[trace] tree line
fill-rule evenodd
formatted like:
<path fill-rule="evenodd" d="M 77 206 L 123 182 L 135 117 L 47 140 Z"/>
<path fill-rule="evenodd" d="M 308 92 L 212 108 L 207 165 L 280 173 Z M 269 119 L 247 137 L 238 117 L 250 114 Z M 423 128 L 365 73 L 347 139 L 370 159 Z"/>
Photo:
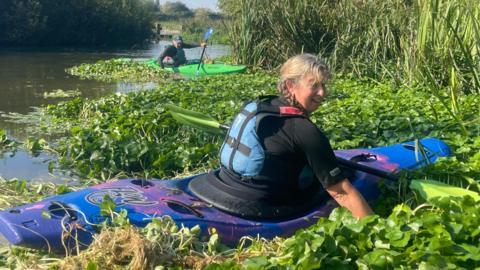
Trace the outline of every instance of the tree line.
<path fill-rule="evenodd" d="M 165 29 L 181 30 L 183 36 L 187 38 L 187 40 L 200 41 L 208 27 L 213 27 L 215 33 L 210 40 L 215 43 L 222 43 L 224 44 L 229 42 L 225 25 L 225 19 L 222 13 L 215 12 L 207 8 L 201 8 L 191 9 L 181 2 L 172 2 L 168 1 L 160 5 L 157 2 L 156 9 L 156 22 L 161 25 Z"/>
<path fill-rule="evenodd" d="M 168 2 L 157 6 L 156 9 L 157 10 L 156 14 L 158 21 L 177 21 L 194 18 L 198 18 L 210 20 L 219 20 L 222 18 L 221 14 L 214 12 L 209 9 L 205 8 L 190 9 L 184 4 L 180 2 Z"/>
<path fill-rule="evenodd" d="M 151 0 L 71 0 L 67 1 L 49 0 L 0 0 L 0 45 L 55 46 L 110 45 L 130 45 L 147 40 L 151 35 L 151 29 L 155 16 L 155 8 Z"/>

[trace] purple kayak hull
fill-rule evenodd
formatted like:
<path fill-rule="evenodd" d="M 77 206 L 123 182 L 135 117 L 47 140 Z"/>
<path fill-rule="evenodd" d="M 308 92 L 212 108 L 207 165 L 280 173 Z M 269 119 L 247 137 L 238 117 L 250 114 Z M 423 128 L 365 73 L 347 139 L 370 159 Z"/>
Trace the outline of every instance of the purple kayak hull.
<path fill-rule="evenodd" d="M 100 213 L 100 204 L 106 194 L 116 203 L 116 210 L 125 209 L 132 224 L 142 227 L 149 223 L 152 219 L 168 215 L 179 225 L 190 227 L 199 225 L 205 235 L 210 227 L 215 227 L 224 243 L 234 244 L 243 236 L 258 236 L 269 238 L 280 236 L 288 237 L 300 228 L 304 228 L 317 222 L 318 218 L 327 216 L 336 205 L 332 200 L 328 199 L 307 213 L 285 220 L 273 222 L 252 221 L 223 212 L 202 201 L 192 194 L 188 187 L 189 181 L 197 176 L 194 176 L 178 180 L 128 179 L 105 183 L 67 194 L 54 196 L 38 202 L 8 209 L 0 212 L 0 231 L 11 244 L 57 252 L 64 252 L 78 244 L 85 246 L 91 242 L 96 231 L 96 225 L 106 219 Z M 423 166 L 428 162 L 434 162 L 439 156 L 447 156 L 451 154 L 447 145 L 438 139 L 429 138 L 421 140 L 428 153 L 428 161 L 422 157 L 418 161 L 412 146 L 413 142 L 369 149 L 340 150 L 335 152 L 337 156 L 349 160 L 359 156 L 368 156 L 360 164 L 388 172 L 393 172 L 404 169 L 414 169 Z M 357 171 L 351 181 L 369 202 L 374 203 L 380 193 L 378 186 L 379 177 Z"/>

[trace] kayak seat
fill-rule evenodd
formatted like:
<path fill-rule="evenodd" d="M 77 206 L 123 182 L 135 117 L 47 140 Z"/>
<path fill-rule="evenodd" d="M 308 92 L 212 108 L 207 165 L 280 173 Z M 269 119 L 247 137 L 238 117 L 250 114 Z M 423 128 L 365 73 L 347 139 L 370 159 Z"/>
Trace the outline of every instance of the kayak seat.
<path fill-rule="evenodd" d="M 196 177 L 189 182 L 188 186 L 191 192 L 200 199 L 210 204 L 214 207 L 231 215 L 251 220 L 264 221 L 270 221 L 291 220 L 303 216 L 317 207 L 322 203 L 326 202 L 330 197 L 320 184 L 316 190 L 311 191 L 309 196 L 302 196 L 301 200 L 294 201 L 273 203 L 260 200 L 250 200 L 233 195 L 224 191 L 224 189 L 219 188 L 219 185 L 226 185 L 218 176 L 219 170 L 201 175 Z"/>

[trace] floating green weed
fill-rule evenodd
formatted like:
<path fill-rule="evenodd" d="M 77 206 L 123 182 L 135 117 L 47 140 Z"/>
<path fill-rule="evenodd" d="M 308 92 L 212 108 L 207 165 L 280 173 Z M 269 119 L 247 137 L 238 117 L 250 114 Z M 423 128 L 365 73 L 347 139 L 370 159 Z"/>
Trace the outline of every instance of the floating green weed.
<path fill-rule="evenodd" d="M 224 251 L 214 233 L 208 243 L 196 238 L 196 230 L 183 229 L 161 221 L 156 221 L 145 230 L 133 230 L 124 219 L 125 226 L 104 229 L 108 232 L 95 247 L 77 257 L 69 258 L 79 267 L 101 268 L 114 265 L 120 268 L 133 261 L 132 253 L 122 253 L 122 260 L 113 260 L 115 254 L 101 245 L 120 238 L 126 250 L 131 247 L 127 243 L 136 243 L 154 252 L 146 257 L 150 266 L 219 269 L 273 269 L 309 268 L 380 269 L 400 267 L 413 268 L 439 266 L 445 268 L 455 267 L 472 268 L 479 267 L 479 207 L 468 199 L 454 199 L 439 201 L 413 210 L 405 205 L 400 205 L 389 215 L 391 208 L 379 210 L 385 217 L 369 217 L 359 222 L 343 209 L 339 209 L 309 229 L 299 231 L 292 238 L 269 241 L 258 239 L 245 239 L 243 243 L 253 242 L 249 246 L 241 244 L 237 249 Z M 44 108 L 40 119 L 46 119 L 67 135 L 63 140 L 47 144 L 59 152 L 59 162 L 76 170 L 84 175 L 105 178 L 119 174 L 171 177 L 179 173 L 187 174 L 216 167 L 218 151 L 222 138 L 181 126 L 168 114 L 164 104 L 172 104 L 208 114 L 224 123 L 229 123 L 243 102 L 262 94 L 275 93 L 276 77 L 262 73 L 256 73 L 202 78 L 185 81 L 166 82 L 154 90 L 108 96 L 97 100 L 76 99 Z M 472 96 L 459 96 L 457 102 L 462 108 L 463 121 L 468 122 L 469 137 L 464 136 L 444 106 L 422 88 L 399 87 L 338 78 L 329 88 L 331 96 L 312 118 L 327 134 L 335 148 L 352 148 L 384 145 L 422 137 L 433 136 L 445 139 L 454 151 L 454 157 L 445 159 L 417 173 L 416 177 L 433 178 L 478 190 L 480 163 L 480 138 L 479 100 Z M 40 194 L 26 198 L 27 194 L 36 194 L 33 187 L 22 181 L 4 182 L 6 196 L 1 208 L 24 203 L 55 192 L 51 189 L 42 187 Z M 26 249 L 12 249 L 6 253 L 0 253 L 0 262 L 12 268 L 21 265 L 26 260 L 40 260 L 38 255 L 31 257 Z M 383 205 L 398 202 L 382 200 Z M 404 186 L 398 186 L 402 196 Z M 46 125 L 39 119 L 38 126 Z M 15 198 L 19 190 L 23 195 Z"/>
<path fill-rule="evenodd" d="M 34 136 L 42 135 L 44 137 L 50 137 L 57 138 L 63 135 L 71 129 L 70 123 L 55 121 L 54 115 L 50 115 L 45 113 L 45 109 L 35 107 L 32 109 L 33 111 L 26 115 L 12 112 L 6 113 L 0 113 L 0 116 L 4 119 L 9 122 L 13 122 L 19 124 L 25 125 L 25 129 L 29 135 Z"/>
<path fill-rule="evenodd" d="M 74 168 L 83 176 L 107 179 L 119 173 L 138 174 L 163 178 L 190 171 L 203 170 L 218 166 L 217 155 L 222 138 L 199 132 L 178 124 L 168 113 L 164 105 L 172 103 L 181 107 L 210 114 L 213 118 L 228 124 L 243 102 L 263 94 L 275 93 L 276 76 L 260 73 L 199 78 L 188 80 L 166 81 L 156 89 L 126 94 L 117 94 L 94 100 L 76 99 L 47 107 L 42 113 L 63 132 L 62 127 L 70 127 L 70 133 L 68 137 L 54 144 L 53 148 L 60 153 L 59 164 Z M 455 151 L 456 161 L 452 159 L 452 163 L 464 162 L 471 169 L 467 176 L 478 182 L 478 147 L 475 139 L 480 133 L 479 101 L 473 96 L 459 96 L 457 102 L 462 108 L 462 121 L 469 122 L 468 132 L 474 136 L 467 138 L 457 135 L 461 131 L 447 108 L 427 91 L 421 88 L 397 88 L 393 85 L 354 81 L 349 79 L 338 79 L 328 88 L 331 93 L 329 98 L 311 118 L 322 128 L 329 137 L 334 147 L 340 149 L 385 145 L 429 136 L 444 139 Z M 453 180 L 462 183 L 462 177 L 437 169 L 446 181 Z M 125 73 L 135 72 L 136 67 L 130 65 L 132 61 L 118 60 Z M 99 70 L 109 70 L 110 62 L 100 62 L 95 64 Z"/>
<path fill-rule="evenodd" d="M 125 81 L 144 82 L 161 81 L 168 78 L 172 78 L 172 74 L 161 69 L 150 68 L 141 61 L 134 61 L 131 59 L 123 58 L 121 59 L 112 59 L 98 62 L 94 64 L 83 64 L 67 69 L 67 73 L 78 76 L 84 79 L 94 79 L 104 81 Z"/>
<path fill-rule="evenodd" d="M 25 180 L 13 179 L 5 180 L 7 179 L 0 178 L 0 209 L 4 209 L 31 202 L 39 200 L 47 196 L 68 192 L 73 190 L 74 188 L 61 185 L 56 185 L 52 183 L 29 183 Z"/>
<path fill-rule="evenodd" d="M 69 90 L 65 91 L 61 89 L 59 89 L 52 91 L 48 92 L 44 92 L 43 95 L 44 98 L 60 98 L 75 97 L 80 95 L 82 93 L 78 90 Z"/>
<path fill-rule="evenodd" d="M 5 131 L 4 130 L 0 130 L 0 153 L 7 151 L 13 151 L 17 148 L 20 143 L 19 143 L 14 140 L 9 139 Z"/>

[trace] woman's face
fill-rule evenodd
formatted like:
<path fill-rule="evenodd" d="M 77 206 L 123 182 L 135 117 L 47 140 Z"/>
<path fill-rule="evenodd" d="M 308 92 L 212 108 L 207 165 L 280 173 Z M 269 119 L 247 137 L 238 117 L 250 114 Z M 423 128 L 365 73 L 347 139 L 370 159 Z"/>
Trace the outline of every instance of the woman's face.
<path fill-rule="evenodd" d="M 325 83 L 316 82 L 316 77 L 311 74 L 307 74 L 302 77 L 299 81 L 295 82 L 291 81 L 287 81 L 286 84 L 288 90 L 303 107 L 308 113 L 311 113 L 317 109 L 320 105 L 324 98 L 326 94 Z"/>

